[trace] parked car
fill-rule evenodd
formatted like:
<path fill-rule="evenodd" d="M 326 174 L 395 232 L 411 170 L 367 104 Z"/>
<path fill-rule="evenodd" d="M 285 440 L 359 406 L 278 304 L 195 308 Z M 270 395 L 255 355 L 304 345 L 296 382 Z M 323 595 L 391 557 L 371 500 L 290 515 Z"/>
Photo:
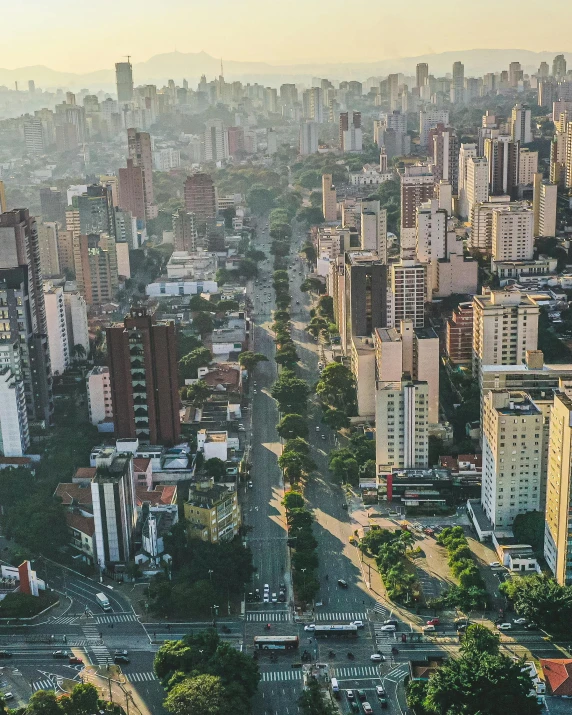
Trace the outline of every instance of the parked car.
<path fill-rule="evenodd" d="M 385 691 L 383 686 L 379 685 L 377 685 L 376 688 L 376 694 L 378 697 L 383 696 L 385 696 Z"/>
<path fill-rule="evenodd" d="M 399 622 L 395 619 L 388 619 L 383 622 L 384 627 L 386 625 L 392 625 L 397 627 L 398 623 Z"/>
<path fill-rule="evenodd" d="M 277 595 L 274 591 L 272 594 L 272 600 L 271 598 L 272 603 L 277 603 L 278 599 L 277 600 Z"/>
<path fill-rule="evenodd" d="M 434 632 L 436 629 L 435 625 L 431 624 L 428 625 L 424 626 L 423 625 L 422 631 L 425 633 L 430 632 Z"/>
<path fill-rule="evenodd" d="M 4 650 L 0 650 L 0 658 L 9 658 L 13 657 L 13 654 L 11 652 Z"/>
<path fill-rule="evenodd" d="M 380 627 L 380 631 L 385 632 L 392 632 L 396 631 L 396 625 L 390 624 L 386 624 L 388 625 L 383 625 Z"/>
<path fill-rule="evenodd" d="M 364 622 L 361 620 L 356 620 L 350 623 L 352 624 L 349 625 L 353 625 L 357 627 L 358 628 L 364 628 Z"/>
<path fill-rule="evenodd" d="M 426 622 L 426 625 L 433 625 L 435 626 L 440 624 L 440 620 L 438 617 L 434 617 Z"/>
<path fill-rule="evenodd" d="M 384 694 L 383 696 L 379 696 L 379 702 L 380 706 L 382 709 L 386 709 L 388 706 L 388 701 L 386 696 Z"/>
<path fill-rule="evenodd" d="M 353 691 L 354 690 L 348 689 L 346 692 L 347 699 L 349 700 L 353 700 L 355 699 L 355 695 Z"/>
<path fill-rule="evenodd" d="M 363 702 L 362 705 L 363 712 L 367 715 L 371 715 L 373 712 L 373 710 L 369 702 Z"/>
<path fill-rule="evenodd" d="M 7 692 L 2 694 L 2 698 L 5 700 L 9 700 L 14 699 L 14 696 L 12 692 Z"/>
<path fill-rule="evenodd" d="M 513 619 L 513 623 L 519 625 L 525 625 L 527 622 L 528 621 L 524 618 L 516 618 L 518 619 Z"/>
<path fill-rule="evenodd" d="M 493 568 L 497 568 L 501 566 L 500 562 L 496 561 L 489 563 L 489 567 Z"/>
<path fill-rule="evenodd" d="M 512 628 L 512 624 L 507 622 L 505 622 L 497 625 L 497 629 L 501 631 L 505 631 L 513 629 Z"/>
<path fill-rule="evenodd" d="M 119 649 L 114 651 L 114 655 L 117 656 L 128 656 L 128 651 L 123 649 Z"/>

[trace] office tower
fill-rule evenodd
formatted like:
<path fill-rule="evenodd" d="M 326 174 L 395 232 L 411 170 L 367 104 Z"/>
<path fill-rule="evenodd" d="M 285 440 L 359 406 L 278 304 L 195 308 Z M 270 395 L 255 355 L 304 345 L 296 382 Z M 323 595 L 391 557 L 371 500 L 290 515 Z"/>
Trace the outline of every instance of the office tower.
<path fill-rule="evenodd" d="M 546 79 L 538 82 L 538 96 L 537 105 L 543 107 L 552 107 L 554 102 L 558 99 L 558 95 L 557 86 L 553 80 Z"/>
<path fill-rule="evenodd" d="M 399 382 L 405 373 L 414 380 L 427 382 L 428 388 L 428 416 L 429 424 L 435 424 L 439 422 L 439 339 L 435 331 L 431 328 L 414 328 L 411 321 L 403 321 L 394 328 L 379 328 L 374 331 L 374 340 L 377 381 L 382 382 Z"/>
<path fill-rule="evenodd" d="M 436 198 L 423 203 L 417 209 L 416 232 L 416 257 L 418 262 L 429 264 L 429 285 L 432 291 L 437 288 L 437 262 L 445 258 L 447 234 L 448 214 L 446 210 L 439 208 L 439 203 Z"/>
<path fill-rule="evenodd" d="M 427 63 L 418 63 L 416 66 L 416 87 L 420 88 L 428 84 L 429 69 Z"/>
<path fill-rule="evenodd" d="M 489 188 L 491 196 L 509 195 L 514 198 L 516 193 L 519 182 L 520 154 L 520 143 L 512 141 L 509 136 L 500 136 L 495 139 L 485 139 L 484 153 L 489 165 Z"/>
<path fill-rule="evenodd" d="M 464 88 L 465 84 L 464 73 L 464 66 L 459 60 L 453 64 L 453 71 L 452 69 L 453 76 L 451 86 L 450 97 L 452 104 L 463 103 L 464 101 Z"/>
<path fill-rule="evenodd" d="M 270 128 L 267 131 L 267 146 L 266 153 L 268 156 L 272 156 L 276 154 L 278 150 L 278 137 L 277 132 Z"/>
<path fill-rule="evenodd" d="M 530 151 L 530 149 L 521 147 L 519 154 L 519 184 L 523 186 L 532 186 L 534 176 L 538 170 L 538 151 Z"/>
<path fill-rule="evenodd" d="M 75 268 L 73 248 L 73 239 L 74 235 L 73 231 L 62 229 L 58 229 L 58 259 L 61 275 L 75 275 Z"/>
<path fill-rule="evenodd" d="M 70 354 L 75 345 L 80 345 L 84 348 L 86 356 L 90 353 L 89 331 L 87 315 L 87 303 L 81 294 L 76 290 L 69 291 L 65 290 L 63 295 L 64 301 L 65 316 Z"/>
<path fill-rule="evenodd" d="M 361 112 L 341 112 L 339 119 L 339 146 L 343 152 L 362 152 L 362 146 Z"/>
<path fill-rule="evenodd" d="M 132 102 L 133 98 L 133 83 L 132 66 L 130 62 L 115 63 L 116 75 L 116 83 L 118 102 L 120 106 Z"/>
<path fill-rule="evenodd" d="M 360 223 L 361 227 L 360 238 L 360 245 L 362 250 L 369 251 L 375 251 L 382 263 L 387 264 L 387 210 L 380 208 L 380 201 L 375 199 L 362 199 L 360 206 Z"/>
<path fill-rule="evenodd" d="M 322 212 L 326 223 L 337 221 L 337 196 L 335 187 L 332 182 L 332 174 L 322 174 Z"/>
<path fill-rule="evenodd" d="M 39 252 L 40 252 L 40 265 L 43 278 L 59 276 L 61 272 L 59 261 L 58 234 L 58 227 L 56 222 L 46 222 L 37 224 Z"/>
<path fill-rule="evenodd" d="M 23 124 L 25 145 L 27 154 L 38 156 L 44 153 L 46 145 L 44 138 L 44 133 L 41 119 L 29 117 L 24 119 Z"/>
<path fill-rule="evenodd" d="M 188 500 L 183 504 L 185 519 L 188 524 L 188 534 L 190 538 L 197 539 L 215 544 L 230 540 L 238 535 L 241 523 L 241 509 L 238 502 L 238 489 L 230 490 L 221 484 L 214 484 L 214 480 L 199 481 L 189 486 Z"/>
<path fill-rule="evenodd" d="M 519 142 L 522 144 L 526 144 L 532 142 L 533 137 L 531 127 L 531 110 L 524 105 L 516 104 L 512 111 L 510 123 L 511 129 L 511 137 L 513 142 Z"/>
<path fill-rule="evenodd" d="M 112 204 L 116 209 L 119 205 L 119 181 L 118 176 L 110 174 L 104 175 L 99 175 L 99 184 L 107 188 L 111 191 L 112 199 Z"/>
<path fill-rule="evenodd" d="M 530 297 L 517 291 L 495 290 L 474 296 L 473 303 L 474 328 L 473 333 L 473 376 L 478 377 L 481 365 L 513 365 L 523 362 L 527 350 L 536 350 L 538 343 L 538 319 L 540 310 L 538 304 Z"/>
<path fill-rule="evenodd" d="M 144 222 L 147 216 L 145 202 L 145 185 L 143 173 L 143 167 L 135 165 L 132 159 L 127 159 L 127 168 L 119 168 L 119 206 L 125 211 L 129 212 L 140 222 Z"/>
<path fill-rule="evenodd" d="M 458 215 L 465 220 L 469 215 L 469 206 L 467 190 L 468 176 L 468 159 L 477 157 L 477 149 L 476 144 L 465 144 L 461 144 L 459 152 L 458 181 Z M 488 188 L 488 173 L 486 179 Z"/>
<path fill-rule="evenodd" d="M 414 381 L 404 375 L 400 380 L 391 382 L 378 382 L 376 392 L 376 458 L 377 472 L 394 468 L 426 468 L 428 463 L 428 386 L 426 382 Z"/>
<path fill-rule="evenodd" d="M 119 438 L 137 438 L 141 442 L 170 445 L 176 444 L 180 437 L 179 404 L 176 337 L 174 323 L 155 323 L 145 308 L 132 308 L 123 325 L 110 327 L 106 329 L 115 433 Z"/>
<path fill-rule="evenodd" d="M 65 222 L 65 216 L 66 200 L 62 192 L 53 187 L 49 188 L 40 188 L 40 201 L 42 217 L 43 221 L 56 221 L 63 225 Z"/>
<path fill-rule="evenodd" d="M 228 127 L 228 150 L 229 156 L 234 157 L 239 156 L 245 152 L 244 131 L 243 127 L 237 126 L 237 127 Z"/>
<path fill-rule="evenodd" d="M 9 367 L 3 365 L 0 369 L 0 453 L 5 457 L 21 457 L 28 451 L 30 444 L 28 417 L 26 406 L 26 399 L 23 381 L 17 379 Z"/>
<path fill-rule="evenodd" d="M 537 74 L 539 78 L 547 78 L 549 75 L 549 66 L 547 62 L 543 61 L 540 64 Z"/>
<path fill-rule="evenodd" d="M 458 138 L 454 129 L 440 124 L 429 131 L 430 148 L 432 149 L 432 171 L 434 178 L 434 183 L 437 184 L 442 180 L 447 181 L 451 184 L 453 193 L 456 195 L 458 191 L 459 145 Z"/>
<path fill-rule="evenodd" d="M 84 234 L 99 233 L 106 233 L 115 239 L 116 235 L 115 215 L 111 190 L 107 187 L 94 184 L 87 187 L 87 191 L 78 196 L 74 196 L 72 200 L 72 205 L 79 211 L 79 223 L 80 233 Z"/>
<path fill-rule="evenodd" d="M 219 119 L 207 120 L 204 137 L 205 147 L 205 161 L 214 163 L 226 161 L 229 157 L 229 148 L 227 131 L 221 119 Z"/>
<path fill-rule="evenodd" d="M 429 131 L 434 128 L 439 124 L 443 124 L 446 128 L 449 124 L 449 110 L 432 108 L 427 108 L 427 109 L 420 111 L 420 146 L 427 147 L 429 143 Z"/>
<path fill-rule="evenodd" d="M 319 123 L 324 123 L 324 112 L 323 93 L 321 88 L 318 87 L 314 87 L 304 91 L 302 101 L 304 118 Z"/>
<path fill-rule="evenodd" d="M 344 268 L 344 322 L 340 321 L 342 344 L 345 354 L 350 354 L 350 342 L 353 337 L 370 337 L 376 327 L 385 327 L 387 318 L 387 267 L 379 258 L 377 254 L 371 251 L 353 251 L 345 253 Z"/>
<path fill-rule="evenodd" d="M 133 536 L 137 520 L 137 515 L 133 469 L 133 456 L 130 452 L 119 454 L 109 447 L 96 457 L 96 473 L 90 484 L 92 498 L 97 559 L 102 572 L 106 569 L 112 569 L 115 564 L 126 564 L 131 560 L 134 550 Z"/>
<path fill-rule="evenodd" d="M 401 109 L 399 99 L 399 74 L 389 74 L 387 80 L 390 112 Z"/>
<path fill-rule="evenodd" d="M 453 310 L 451 318 L 447 322 L 446 345 L 446 352 L 449 359 L 454 365 L 472 365 L 473 325 L 473 306 L 472 302 L 465 302 L 460 304 Z"/>
<path fill-rule="evenodd" d="M 565 77 L 567 72 L 567 63 L 564 54 L 559 54 L 554 58 L 552 66 L 552 73 L 553 77 L 557 79 L 561 79 Z"/>
<path fill-rule="evenodd" d="M 298 91 L 295 84 L 282 84 L 280 87 L 280 104 L 285 108 L 292 108 L 298 101 Z"/>
<path fill-rule="evenodd" d="M 105 366 L 96 366 L 86 374 L 86 379 L 88 410 L 90 422 L 95 426 L 106 420 L 112 421 L 113 416 L 113 411 L 111 397 L 111 389 L 109 372 L 109 368 Z"/>
<path fill-rule="evenodd" d="M 70 352 L 65 315 L 64 296 L 63 288 L 60 286 L 54 286 L 48 280 L 44 284 L 44 297 L 46 314 L 47 332 L 52 372 L 55 376 L 63 374 L 70 364 Z"/>
<path fill-rule="evenodd" d="M 493 211 L 492 238 L 492 255 L 493 261 L 527 261 L 533 259 L 534 251 L 534 239 L 533 235 L 534 221 L 534 215 L 532 209 L 509 205 L 505 210 Z"/>
<path fill-rule="evenodd" d="M 299 152 L 301 156 L 312 154 L 318 152 L 318 132 L 317 123 L 312 120 L 308 120 L 300 124 L 299 145 Z"/>
<path fill-rule="evenodd" d="M 88 305 L 103 305 L 115 300 L 119 282 L 117 259 L 116 244 L 114 237 L 102 232 L 101 234 L 81 234 L 73 238 L 74 250 L 74 262 L 78 289 Z"/>
<path fill-rule="evenodd" d="M 533 182 L 534 237 L 545 236 L 555 236 L 556 230 L 557 198 L 558 186 L 543 179 L 542 173 L 535 173 Z"/>
<path fill-rule="evenodd" d="M 430 293 L 428 287 L 427 265 L 418 263 L 414 260 L 406 260 L 402 259 L 389 265 L 389 299 L 387 325 L 394 328 L 402 321 L 412 320 L 414 328 L 423 328 L 425 323 L 424 307 Z"/>
<path fill-rule="evenodd" d="M 117 236 L 117 245 L 127 244 L 130 249 L 138 249 L 140 246 L 140 240 L 141 234 L 138 230 L 137 225 L 137 220 L 130 211 L 115 206 L 115 220 Z"/>
<path fill-rule="evenodd" d="M 197 233 L 195 217 L 193 213 L 181 208 L 176 211 L 172 216 L 172 220 L 174 237 L 174 250 L 189 253 L 194 253 L 197 248 Z"/>
<path fill-rule="evenodd" d="M 142 168 L 143 176 L 143 183 L 145 207 L 145 217 L 148 219 L 153 219 L 157 217 L 158 211 L 154 201 L 153 178 L 153 162 L 151 136 L 146 132 L 139 132 L 132 128 L 127 130 L 128 134 L 128 158 L 132 160 L 134 166 L 138 166 Z"/>
<path fill-rule="evenodd" d="M 554 401 L 550 414 L 550 422 L 547 473 L 544 546 L 544 557 L 554 577 L 559 584 L 568 586 L 572 584 L 572 522 L 569 517 L 572 506 L 572 401 L 569 388 L 564 386 L 554 394 Z"/>
<path fill-rule="evenodd" d="M 508 80 L 510 87 L 516 88 L 523 79 L 523 71 L 519 62 L 511 62 L 509 66 L 508 76 Z"/>
<path fill-rule="evenodd" d="M 197 223 L 205 222 L 207 219 L 216 217 L 217 212 L 216 193 L 213 180 L 209 174 L 200 172 L 188 176 L 185 182 L 184 191 L 185 208 L 189 212 L 194 213 Z"/>
<path fill-rule="evenodd" d="M 6 212 L 7 210 L 7 203 L 5 190 L 5 186 L 4 182 L 0 180 L 0 214 Z"/>
<path fill-rule="evenodd" d="M 543 418 L 541 410 L 536 406 L 527 393 L 521 391 L 491 390 L 483 398 L 483 463 L 481 504 L 493 528 L 502 531 L 510 528 L 518 514 L 539 510 L 540 502 L 541 459 L 543 447 Z"/>
<path fill-rule="evenodd" d="M 415 251 L 416 233 L 416 224 L 417 210 L 420 205 L 434 196 L 434 176 L 429 166 L 425 164 L 406 166 L 400 175 L 401 187 L 401 226 L 400 235 L 402 252 Z"/>

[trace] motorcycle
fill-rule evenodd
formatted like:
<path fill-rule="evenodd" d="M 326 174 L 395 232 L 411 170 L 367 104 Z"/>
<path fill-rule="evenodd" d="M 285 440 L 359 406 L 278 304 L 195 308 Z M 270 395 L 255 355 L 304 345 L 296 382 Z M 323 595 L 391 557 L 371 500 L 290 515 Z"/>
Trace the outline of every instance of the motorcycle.
<path fill-rule="evenodd" d="M 392 650 L 392 654 L 396 655 L 399 652 L 397 648 L 396 647 L 392 647 L 391 652 Z"/>
<path fill-rule="evenodd" d="M 266 630 L 270 630 L 271 628 L 271 627 L 270 623 L 267 623 L 266 626 Z"/>
<path fill-rule="evenodd" d="M 347 655 L 348 659 L 354 659 L 354 654 L 352 652 L 348 652 Z"/>

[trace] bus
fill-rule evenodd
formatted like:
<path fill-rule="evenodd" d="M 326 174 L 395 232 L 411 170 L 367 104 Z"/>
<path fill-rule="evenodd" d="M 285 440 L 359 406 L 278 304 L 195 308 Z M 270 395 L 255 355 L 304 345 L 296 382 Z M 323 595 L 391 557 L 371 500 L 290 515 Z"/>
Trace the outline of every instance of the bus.
<path fill-rule="evenodd" d="M 315 637 L 332 637 L 353 638 L 358 636 L 358 626 L 349 624 L 345 625 L 332 624 L 334 625 L 316 625 L 313 631 Z"/>
<path fill-rule="evenodd" d="M 260 650 L 292 650 L 298 648 L 299 644 L 299 640 L 298 636 L 254 636 L 254 648 Z"/>

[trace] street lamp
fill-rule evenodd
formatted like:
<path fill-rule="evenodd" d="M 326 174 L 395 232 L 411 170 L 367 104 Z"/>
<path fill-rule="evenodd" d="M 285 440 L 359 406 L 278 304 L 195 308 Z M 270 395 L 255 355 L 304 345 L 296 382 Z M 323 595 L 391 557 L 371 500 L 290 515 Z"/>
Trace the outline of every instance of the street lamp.
<path fill-rule="evenodd" d="M 212 606 L 211 607 L 211 613 L 213 617 L 213 627 L 216 628 L 216 618 L 218 614 L 218 610 L 219 606 L 218 605 L 214 605 Z"/>

